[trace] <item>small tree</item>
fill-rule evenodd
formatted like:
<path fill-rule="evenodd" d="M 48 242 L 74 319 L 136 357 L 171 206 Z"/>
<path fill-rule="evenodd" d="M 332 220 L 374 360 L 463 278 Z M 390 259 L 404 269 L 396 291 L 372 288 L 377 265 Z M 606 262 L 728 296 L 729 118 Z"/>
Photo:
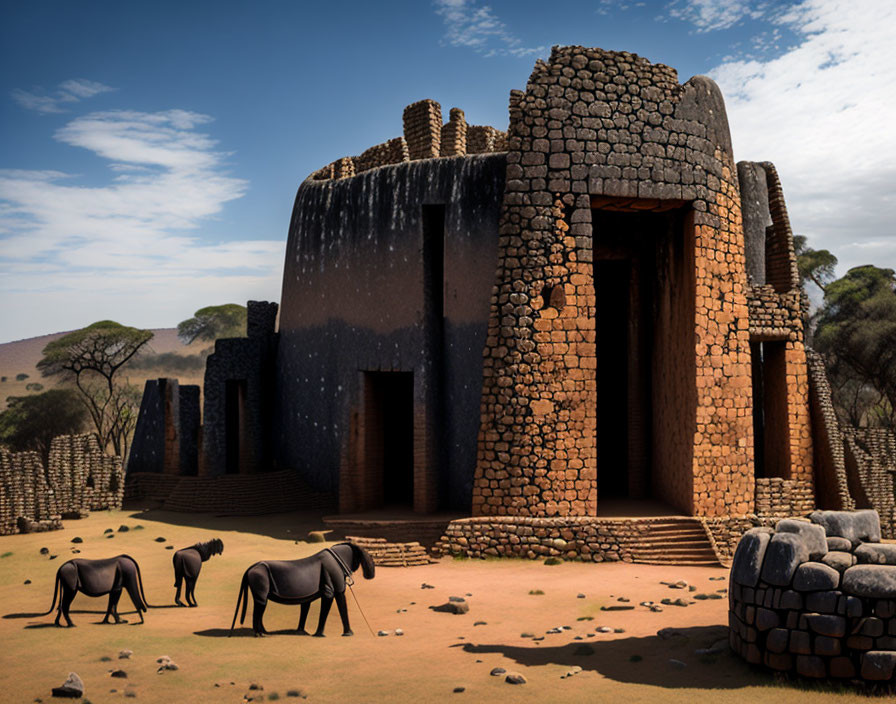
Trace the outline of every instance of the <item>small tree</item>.
<path fill-rule="evenodd" d="M 0 414 L 0 441 L 16 451 L 34 450 L 40 453 L 46 467 L 48 463 L 51 442 L 56 436 L 74 434 L 82 431 L 87 419 L 87 412 L 77 393 L 71 389 L 51 389 L 43 393 L 21 397 L 7 397 L 8 408 Z"/>
<path fill-rule="evenodd" d="M 112 321 L 100 321 L 82 329 L 68 334 L 48 344 L 43 351 L 43 358 L 36 367 L 46 376 L 54 376 L 74 383 L 91 418 L 100 447 L 107 451 L 110 447 L 115 454 L 125 458 L 129 436 L 135 426 L 139 407 L 139 390 L 118 379 L 118 372 L 154 336 L 151 331 L 124 326 Z"/>
<path fill-rule="evenodd" d="M 185 344 L 189 344 L 198 339 L 212 342 L 220 338 L 235 337 L 244 337 L 247 323 L 247 307 L 235 304 L 225 304 L 216 306 L 209 306 L 196 311 L 193 318 L 181 322 L 177 328 L 178 337 Z"/>
<path fill-rule="evenodd" d="M 845 276 L 826 285 L 824 304 L 819 312 L 815 339 L 818 350 L 824 355 L 839 407 L 850 423 L 857 425 L 880 425 L 896 427 L 896 274 L 893 270 L 867 265 L 850 269 Z"/>

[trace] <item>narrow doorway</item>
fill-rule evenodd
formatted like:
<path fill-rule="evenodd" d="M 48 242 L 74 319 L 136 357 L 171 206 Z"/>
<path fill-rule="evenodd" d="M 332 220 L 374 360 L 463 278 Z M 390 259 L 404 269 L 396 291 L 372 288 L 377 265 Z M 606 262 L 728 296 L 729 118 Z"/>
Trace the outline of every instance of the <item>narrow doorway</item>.
<path fill-rule="evenodd" d="M 760 478 L 790 478 L 790 456 L 786 364 L 786 343 L 782 341 L 751 342 L 753 401 L 754 456 L 755 477 Z"/>
<path fill-rule="evenodd" d="M 366 401 L 365 406 L 366 448 L 365 453 L 366 482 L 375 498 L 373 504 L 388 507 L 412 508 L 414 501 L 414 419 L 413 372 L 365 372 Z"/>

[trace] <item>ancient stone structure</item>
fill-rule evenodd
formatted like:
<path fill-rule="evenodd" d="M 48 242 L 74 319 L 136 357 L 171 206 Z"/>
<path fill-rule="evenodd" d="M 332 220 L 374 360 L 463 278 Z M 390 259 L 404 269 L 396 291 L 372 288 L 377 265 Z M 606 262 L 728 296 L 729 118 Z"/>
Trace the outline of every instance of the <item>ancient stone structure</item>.
<path fill-rule="evenodd" d="M 61 519 L 67 517 L 81 517 L 91 510 L 116 509 L 121 507 L 124 488 L 124 480 L 120 458 L 105 455 L 100 449 L 94 436 L 90 435 L 58 436 L 51 443 L 48 467 L 44 467 L 40 455 L 35 452 L 12 453 L 0 447 L 0 534 L 7 534 L 61 528 Z"/>
<path fill-rule="evenodd" d="M 818 511 L 811 514 L 810 521 L 783 519 L 774 528 L 754 528 L 745 534 L 735 553 L 730 582 L 729 638 L 732 649 L 748 661 L 781 671 L 794 671 L 805 677 L 859 679 L 876 682 L 892 682 L 896 671 L 896 545 L 880 543 L 880 525 L 876 511 L 866 510 L 854 512 Z"/>
<path fill-rule="evenodd" d="M 882 501 L 892 481 L 886 452 L 853 442 L 845 453 L 822 366 L 804 348 L 803 307 L 788 216 L 778 172 L 770 162 L 735 162 L 722 96 L 712 80 L 698 76 L 680 84 L 675 70 L 632 54 L 575 47 L 556 47 L 547 61 L 538 61 L 524 91 L 511 91 L 508 131 L 467 123 L 463 110 L 452 108 L 445 123 L 439 103 L 424 99 L 405 108 L 402 135 L 316 170 L 298 189 L 289 228 L 279 326 L 275 332 L 276 307 L 250 303 L 250 338 L 218 341 L 207 374 L 199 477 L 291 471 L 315 491 L 331 495 L 343 514 L 397 506 L 427 514 L 442 509 L 473 516 L 450 526 L 439 548 L 477 554 L 542 554 L 528 546 L 573 538 L 576 560 L 650 553 L 650 545 L 633 546 L 625 529 L 598 521 L 614 500 L 662 503 L 680 516 L 691 517 L 719 560 L 727 560 L 744 528 L 821 508 L 841 509 Z M 150 486 L 147 472 L 163 482 L 179 417 L 168 411 L 152 439 L 153 460 L 134 473 L 134 485 Z M 521 521 L 544 521 L 543 532 Z M 147 390 L 161 400 L 161 384 Z"/>

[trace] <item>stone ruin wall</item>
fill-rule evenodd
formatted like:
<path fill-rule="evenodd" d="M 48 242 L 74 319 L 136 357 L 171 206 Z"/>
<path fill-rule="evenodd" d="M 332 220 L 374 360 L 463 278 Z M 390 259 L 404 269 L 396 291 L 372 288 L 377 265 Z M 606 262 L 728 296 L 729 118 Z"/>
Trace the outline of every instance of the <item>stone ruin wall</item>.
<path fill-rule="evenodd" d="M 872 508 L 878 512 L 883 536 L 887 538 L 896 538 L 896 504 L 893 499 L 896 488 L 896 437 L 890 430 L 879 428 L 843 428 L 842 432 L 847 474 L 852 483 L 851 492 L 858 508 Z"/>
<path fill-rule="evenodd" d="M 395 138 L 369 148 L 359 156 L 340 158 L 310 175 L 313 180 L 325 180 L 347 178 L 378 167 L 415 160 L 489 153 L 505 151 L 507 147 L 506 133 L 489 126 L 469 125 L 462 110 L 454 107 L 449 112 L 449 122 L 442 123 L 442 108 L 438 102 L 428 99 L 408 105 L 403 112 L 403 136 Z"/>
<path fill-rule="evenodd" d="M 749 531 L 739 543 L 732 567 L 729 594 L 729 640 L 732 650 L 751 663 L 813 679 L 836 678 L 893 684 L 896 673 L 896 546 L 881 543 L 880 523 L 874 510 L 854 512 L 818 511 L 810 515 L 811 522 L 785 519 L 772 528 L 760 528 Z"/>
<path fill-rule="evenodd" d="M 0 535 L 57 528 L 61 528 L 61 519 L 67 517 L 83 517 L 89 510 L 121 509 L 124 487 L 124 480 L 120 458 L 105 455 L 100 449 L 94 436 L 86 435 L 60 436 L 52 440 L 49 460 L 49 466 L 45 468 L 39 454 L 35 452 L 12 453 L 0 447 Z"/>
<path fill-rule="evenodd" d="M 597 509 L 595 299 L 592 266 L 591 196 L 639 201 L 640 206 L 693 203 L 685 225 L 696 276 L 692 324 L 699 341 L 687 355 L 696 373 L 695 428 L 675 446 L 659 444 L 660 457 L 694 454 L 691 467 L 676 467 L 660 497 L 698 515 L 748 514 L 753 505 L 752 436 L 747 295 L 738 189 L 722 98 L 712 81 L 698 77 L 681 86 L 674 70 L 630 54 L 575 47 L 555 48 L 548 62 L 538 62 L 525 92 L 511 92 L 507 185 L 499 237 L 499 263 L 487 341 L 479 457 L 474 483 L 473 514 L 513 514 L 535 516 L 594 515 Z M 562 312 L 542 301 L 543 290 L 560 286 L 566 300 Z"/>

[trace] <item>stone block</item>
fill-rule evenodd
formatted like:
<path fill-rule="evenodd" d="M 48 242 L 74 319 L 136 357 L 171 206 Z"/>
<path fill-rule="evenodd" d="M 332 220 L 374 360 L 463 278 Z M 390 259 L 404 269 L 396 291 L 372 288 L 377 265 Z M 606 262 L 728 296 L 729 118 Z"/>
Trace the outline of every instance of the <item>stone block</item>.
<path fill-rule="evenodd" d="M 896 652 L 890 651 L 870 651 L 863 654 L 861 662 L 860 676 L 864 679 L 872 681 L 886 681 L 892 679 L 896 665 Z"/>
<path fill-rule="evenodd" d="M 779 626 L 780 622 L 778 614 L 772 610 L 764 608 L 758 608 L 756 613 L 755 624 L 758 631 L 765 631 Z"/>
<path fill-rule="evenodd" d="M 849 657 L 840 656 L 831 659 L 829 665 L 829 672 L 831 677 L 840 678 L 851 678 L 855 677 L 855 668 Z"/>
<path fill-rule="evenodd" d="M 781 653 L 787 650 L 790 632 L 786 629 L 782 628 L 774 628 L 769 631 L 766 640 L 766 650 L 775 653 Z"/>
<path fill-rule="evenodd" d="M 827 675 L 823 659 L 821 657 L 809 655 L 798 655 L 796 658 L 796 671 L 801 675 L 805 677 L 816 678 L 823 678 Z"/>
<path fill-rule="evenodd" d="M 798 591 L 806 592 L 835 589 L 839 586 L 840 578 L 840 573 L 833 568 L 819 562 L 810 562 L 799 565 L 793 579 L 793 588 Z"/>
<path fill-rule="evenodd" d="M 843 572 L 842 585 L 843 591 L 856 596 L 881 599 L 896 598 L 896 565 L 856 565 Z"/>
<path fill-rule="evenodd" d="M 852 548 L 852 544 L 850 540 L 837 536 L 830 536 L 826 538 L 829 551 L 850 551 Z"/>
<path fill-rule="evenodd" d="M 789 586 L 794 574 L 799 566 L 808 561 L 809 552 L 804 540 L 797 533 L 777 533 L 771 538 L 766 549 L 761 572 L 761 579 L 775 586 Z"/>
<path fill-rule="evenodd" d="M 824 636 L 819 636 L 815 638 L 814 645 L 814 654 L 826 657 L 841 655 L 841 642 L 839 638 L 835 638 Z"/>
<path fill-rule="evenodd" d="M 857 632 L 865 636 L 875 638 L 883 635 L 885 631 L 885 627 L 884 623 L 881 619 L 874 617 L 865 617 L 859 624 Z M 854 633 L 857 631 L 854 628 Z"/>
<path fill-rule="evenodd" d="M 780 653 L 766 652 L 764 660 L 766 666 L 772 669 L 780 671 L 790 671 L 793 667 L 793 659 L 791 655 L 786 653 Z"/>
<path fill-rule="evenodd" d="M 843 617 L 827 614 L 808 613 L 804 615 L 808 628 L 815 633 L 823 636 L 836 637 L 843 637 L 846 633 L 846 621 Z"/>
<path fill-rule="evenodd" d="M 873 564 L 896 565 L 896 544 L 868 543 L 862 543 L 854 549 L 853 553 L 856 559 L 859 564 Z"/>
<path fill-rule="evenodd" d="M 798 630 L 790 631 L 789 649 L 792 654 L 811 654 L 811 641 L 810 634 L 806 631 Z"/>
<path fill-rule="evenodd" d="M 801 610 L 803 607 L 803 599 L 802 595 L 795 591 L 791 590 L 785 590 L 782 594 L 780 602 L 780 608 L 792 610 Z"/>
<path fill-rule="evenodd" d="M 848 539 L 854 547 L 861 542 L 880 542 L 881 537 L 879 516 L 876 510 L 868 509 L 854 511 L 813 511 L 809 517 L 812 522 L 821 525 L 828 537 L 836 536 Z"/>
<path fill-rule="evenodd" d="M 822 557 L 822 563 L 836 570 L 841 573 L 856 563 L 856 558 L 851 552 L 843 551 L 831 551 Z"/>
<path fill-rule="evenodd" d="M 806 599 L 806 609 L 810 611 L 826 614 L 832 614 L 837 613 L 838 600 L 841 595 L 836 591 L 821 591 L 808 593 Z"/>
<path fill-rule="evenodd" d="M 784 519 L 777 522 L 775 527 L 776 533 L 794 533 L 800 536 L 804 541 L 809 552 L 809 560 L 817 560 L 824 556 L 828 551 L 827 541 L 824 528 L 817 524 L 806 521 L 794 519 Z"/>

